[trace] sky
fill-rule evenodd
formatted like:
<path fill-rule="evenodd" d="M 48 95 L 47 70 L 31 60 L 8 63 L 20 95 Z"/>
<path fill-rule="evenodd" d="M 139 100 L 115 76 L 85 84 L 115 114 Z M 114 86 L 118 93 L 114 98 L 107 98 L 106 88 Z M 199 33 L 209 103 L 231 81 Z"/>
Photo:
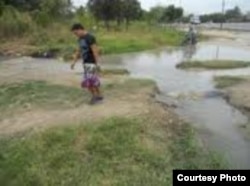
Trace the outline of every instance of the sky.
<path fill-rule="evenodd" d="M 222 0 L 138 0 L 140 1 L 143 8 L 148 10 L 152 7 L 156 5 L 165 5 L 174 4 L 178 6 L 180 6 L 180 5 L 185 9 L 186 13 L 204 14 L 205 13 L 217 12 L 222 10 Z M 236 6 L 237 5 L 244 11 L 250 11 L 250 0 L 225 0 L 226 2 L 226 9 L 228 9 Z M 77 6 L 86 4 L 87 0 L 72 0 L 75 6 L 76 5 Z"/>

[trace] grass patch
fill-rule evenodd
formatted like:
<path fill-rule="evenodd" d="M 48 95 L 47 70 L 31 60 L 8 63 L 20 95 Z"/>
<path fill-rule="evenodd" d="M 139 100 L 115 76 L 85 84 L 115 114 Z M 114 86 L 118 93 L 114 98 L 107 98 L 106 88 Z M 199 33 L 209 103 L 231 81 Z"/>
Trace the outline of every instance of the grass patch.
<path fill-rule="evenodd" d="M 82 186 L 86 185 L 99 186 L 105 185 L 124 186 L 136 185 L 137 186 L 168 186 L 172 185 L 172 168 L 189 168 L 193 169 L 204 168 L 222 168 L 221 164 L 209 155 L 202 152 L 195 141 L 194 136 L 189 127 L 180 128 L 169 131 L 163 126 L 158 128 L 150 123 L 146 118 L 142 119 L 126 118 L 112 118 L 101 122 L 76 127 L 56 128 L 21 138 L 7 139 L 2 139 L 0 143 L 0 184 L 8 186 L 58 185 L 67 185 Z M 169 137 L 168 132 L 172 132 L 174 137 Z"/>
<path fill-rule="evenodd" d="M 89 97 L 90 97 L 87 92 L 83 92 L 81 88 L 67 87 L 67 86 L 51 84 L 43 81 L 26 81 L 28 82 L 16 83 L 12 84 L 0 85 L 0 118 L 2 118 L 10 115 L 17 111 L 22 111 L 29 110 L 34 108 L 49 109 L 66 109 L 73 108 L 80 105 L 88 103 Z M 151 88 L 156 85 L 152 80 L 136 79 L 130 79 L 130 78 L 119 83 L 115 82 L 114 83 L 104 84 L 102 88 L 106 95 L 118 95 L 126 93 L 130 93 L 137 90 L 141 88 Z M 121 74 L 125 73 L 125 70 L 104 70 L 104 73 L 109 74 Z"/>
<path fill-rule="evenodd" d="M 236 85 L 245 81 L 245 78 L 241 77 L 224 76 L 223 76 L 218 76 L 214 78 L 214 79 L 216 83 L 216 87 L 219 88 L 225 88 L 230 87 Z"/>
<path fill-rule="evenodd" d="M 128 79 L 127 79 L 118 83 L 107 83 L 104 88 L 105 92 L 105 94 L 110 94 L 118 96 L 123 96 L 127 94 L 131 94 L 135 92 L 135 93 L 139 91 L 144 90 L 146 89 L 151 91 L 156 88 L 156 85 L 154 81 L 149 79 L 144 79 L 130 78 Z"/>
<path fill-rule="evenodd" d="M 129 71 L 125 69 L 102 69 L 101 71 L 101 75 L 128 75 L 129 73 Z"/>
<path fill-rule="evenodd" d="M 248 67 L 250 66 L 250 62 L 239 61 L 221 60 L 213 60 L 209 61 L 189 61 L 178 64 L 177 67 L 183 69 L 195 68 L 206 69 L 228 69 L 243 68 Z"/>
<path fill-rule="evenodd" d="M 30 109 L 34 107 L 45 108 L 47 109 L 52 108 L 72 108 L 79 104 L 82 100 L 83 102 L 84 95 L 80 89 L 58 85 L 52 85 L 42 81 L 31 81 L 27 82 L 12 84 L 0 85 L 0 116 L 4 114 L 9 111 L 14 111 L 18 109 Z"/>
<path fill-rule="evenodd" d="M 137 28 L 135 29 L 131 29 L 126 32 L 122 32 L 106 33 L 107 32 L 97 34 L 97 38 L 99 38 L 100 42 L 99 41 L 103 54 L 122 53 L 133 52 L 140 51 L 148 49 L 151 49 L 162 46 L 175 46 L 180 45 L 181 42 L 184 36 L 185 35 L 181 32 L 174 29 L 147 28 L 148 31 L 142 30 L 141 28 Z"/>
<path fill-rule="evenodd" d="M 221 155 L 215 152 L 204 149 L 202 149 L 196 138 L 196 135 L 193 129 L 194 128 L 191 128 L 189 124 L 185 124 L 180 126 L 173 125 L 172 128 L 173 133 L 172 140 L 170 140 L 171 144 L 170 148 L 172 153 L 172 157 L 173 165 L 174 169 L 192 169 L 196 170 L 201 169 L 223 169 L 227 168 L 228 163 L 226 161 Z"/>

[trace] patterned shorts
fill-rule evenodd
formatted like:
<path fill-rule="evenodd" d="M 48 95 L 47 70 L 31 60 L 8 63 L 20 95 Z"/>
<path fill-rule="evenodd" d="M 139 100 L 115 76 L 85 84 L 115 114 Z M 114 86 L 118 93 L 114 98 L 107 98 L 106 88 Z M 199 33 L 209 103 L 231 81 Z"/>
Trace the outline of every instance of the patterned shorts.
<path fill-rule="evenodd" d="M 83 89 L 84 88 L 99 87 L 100 85 L 100 80 L 98 74 L 98 69 L 96 65 L 94 64 L 83 64 L 84 69 L 83 80 L 81 85 Z"/>

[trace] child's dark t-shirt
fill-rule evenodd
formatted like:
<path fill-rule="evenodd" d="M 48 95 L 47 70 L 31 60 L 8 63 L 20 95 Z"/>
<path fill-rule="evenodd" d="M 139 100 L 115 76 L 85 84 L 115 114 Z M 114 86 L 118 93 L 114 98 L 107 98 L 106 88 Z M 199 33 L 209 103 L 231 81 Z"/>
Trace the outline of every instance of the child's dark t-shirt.
<path fill-rule="evenodd" d="M 94 44 L 96 44 L 96 40 L 94 36 L 90 34 L 86 34 L 86 35 L 80 38 L 79 39 L 78 41 L 81 53 L 81 56 L 83 60 L 83 63 L 96 63 L 96 61 L 92 50 L 91 47 Z"/>

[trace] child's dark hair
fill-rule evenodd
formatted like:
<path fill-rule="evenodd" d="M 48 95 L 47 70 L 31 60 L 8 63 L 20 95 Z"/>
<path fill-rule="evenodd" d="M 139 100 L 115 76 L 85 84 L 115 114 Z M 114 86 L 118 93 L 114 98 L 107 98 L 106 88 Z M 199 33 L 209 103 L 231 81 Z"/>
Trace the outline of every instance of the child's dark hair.
<path fill-rule="evenodd" d="M 78 30 L 84 30 L 84 26 L 82 24 L 78 23 L 74 24 L 73 24 L 71 28 L 71 31 Z"/>

